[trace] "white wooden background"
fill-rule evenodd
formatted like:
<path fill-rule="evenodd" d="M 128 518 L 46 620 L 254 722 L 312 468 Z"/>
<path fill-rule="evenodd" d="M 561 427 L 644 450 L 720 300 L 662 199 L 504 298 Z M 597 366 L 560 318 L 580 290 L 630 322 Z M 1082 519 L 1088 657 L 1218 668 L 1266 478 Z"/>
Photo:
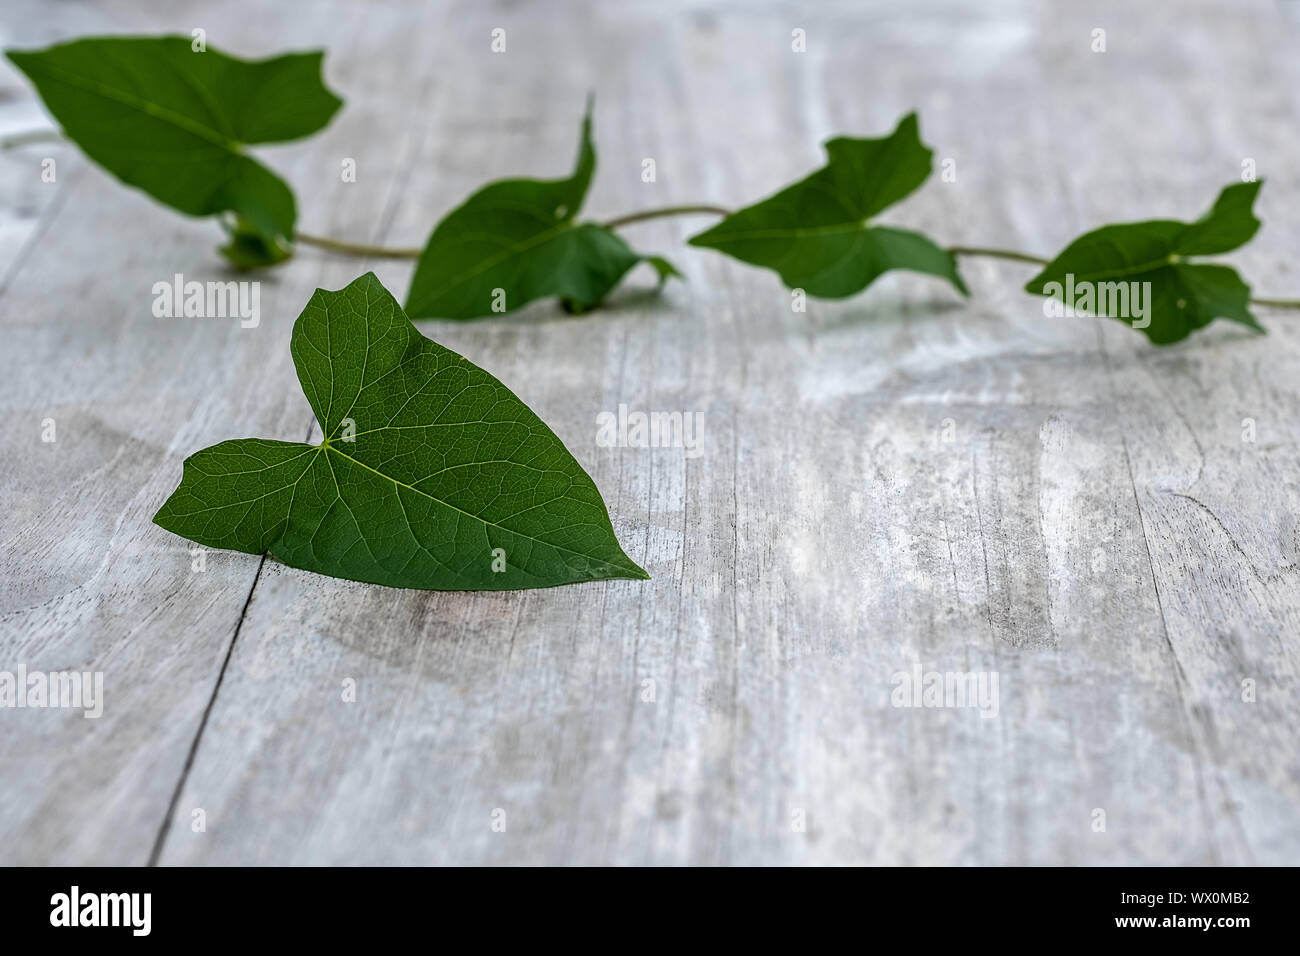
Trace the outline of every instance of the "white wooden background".
<path fill-rule="evenodd" d="M 628 239 L 671 256 L 690 278 L 656 298 L 646 269 L 605 310 L 577 320 L 546 304 L 482 323 L 423 322 L 422 330 L 502 378 L 553 427 L 603 490 L 621 541 L 654 578 L 496 595 L 399 591 L 324 578 L 244 554 L 213 552 L 194 574 L 187 543 L 150 524 L 190 452 L 231 436 L 303 440 L 313 423 L 286 348 L 292 322 L 315 287 L 338 288 L 370 267 L 402 298 L 412 267 L 308 252 L 262 279 L 262 321 L 153 318 L 151 284 L 172 277 L 223 279 L 214 223 L 184 219 L 112 180 L 67 145 L 42 143 L 0 153 L 0 669 L 103 671 L 104 717 L 63 710 L 0 710 L 0 863 L 664 863 L 1235 864 L 1300 862 L 1300 313 L 1260 312 L 1272 334 L 1257 338 L 1224 324 L 1163 351 L 1113 321 L 1044 319 L 1041 302 L 1021 293 L 1027 266 L 967 260 L 968 304 L 936 280 L 891 275 L 863 295 L 796 314 L 775 276 L 682 244 L 704 218 L 632 226 Z M 89 33 L 207 31 L 210 44 L 245 57 L 324 45 L 328 81 L 347 101 L 330 128 L 305 142 L 257 151 L 295 187 L 305 231 L 397 245 L 420 245 L 436 219 L 489 177 L 567 173 L 586 91 L 596 90 L 599 168 L 587 211 L 599 217 L 675 202 L 745 203 L 811 171 L 828 135 L 881 135 L 913 107 L 938 158 L 956 159 L 956 183 L 934 179 L 890 216 L 952 243 L 1002 245 L 1047 254 L 1105 221 L 1199 215 L 1252 157 L 1263 177 L 1260 236 L 1233 258 L 1262 295 L 1300 295 L 1300 13 L 1293 2 L 778 2 L 466 3 L 81 3 L 5 0 L 2 43 L 29 47 Z M 999 713 L 891 707 L 892 676 L 917 661 L 927 670 L 998 672 Z M 704 414 L 704 453 L 596 447 L 595 416 L 618 407 Z M 48 123 L 27 82 L 0 66 L 0 125 L 7 133 Z M 357 159 L 357 183 L 339 182 L 343 158 Z M 489 51 L 492 28 L 507 30 L 507 53 Z M 57 183 L 40 182 L 42 158 L 56 158 Z M 642 158 L 656 158 L 658 182 L 641 182 Z M 791 52 L 792 29 L 807 31 L 807 53 Z M 1091 51 L 1094 27 L 1107 30 L 1107 52 Z M 56 419 L 57 442 L 41 442 L 43 419 Z"/>

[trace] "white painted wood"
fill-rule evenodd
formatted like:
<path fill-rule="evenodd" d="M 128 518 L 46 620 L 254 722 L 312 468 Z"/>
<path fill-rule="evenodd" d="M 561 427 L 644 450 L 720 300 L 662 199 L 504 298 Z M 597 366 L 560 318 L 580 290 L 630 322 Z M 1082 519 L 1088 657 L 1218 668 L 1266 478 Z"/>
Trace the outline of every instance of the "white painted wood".
<path fill-rule="evenodd" d="M 370 266 L 401 296 L 411 267 L 304 254 L 264 279 L 262 327 L 151 317 L 149 286 L 175 272 L 217 278 L 213 225 L 179 219 L 65 151 L 68 173 L 4 252 L 10 275 L 0 299 L 4 508 L 0 520 L 0 667 L 103 669 L 106 713 L 96 722 L 63 711 L 0 711 L 0 863 L 235 863 L 1300 863 L 1300 593 L 1297 589 L 1300 318 L 1266 312 L 1267 338 L 1219 327 L 1163 351 L 1114 322 L 1051 320 L 1020 290 L 1030 271 L 1010 263 L 964 262 L 971 301 L 921 276 L 889 275 L 864 295 L 797 314 L 776 278 L 682 243 L 705 219 L 630 226 L 630 241 L 671 257 L 690 277 L 656 298 L 640 273 L 605 311 L 576 320 L 543 303 L 490 322 L 423 322 L 425 332 L 501 377 L 555 429 L 603 490 L 621 540 L 654 579 L 505 594 L 402 592 L 324 578 L 244 555 L 208 553 L 205 573 L 191 573 L 187 545 L 148 523 L 191 450 L 243 434 L 300 441 L 313 424 L 287 355 L 289 326 L 314 286 L 339 287 Z M 208 31 L 211 42 L 246 55 L 325 44 L 328 80 L 349 102 L 324 135 L 266 153 L 298 190 L 305 231 L 417 246 L 437 218 L 489 177 L 566 173 L 586 92 L 596 90 L 599 167 L 588 210 L 596 219 L 663 203 L 752 201 L 814 168 L 828 134 L 879 135 L 914 107 L 938 160 L 956 159 L 956 182 L 932 181 L 888 217 L 949 241 L 1049 252 L 1103 221 L 1199 214 L 1250 157 L 1264 177 L 1259 238 L 1234 258 L 1263 296 L 1300 292 L 1297 150 L 1297 19 L 1274 2 L 1062 6 L 937 2 L 788 8 L 735 4 L 323 4 L 312 16 L 253 5 L 106 6 L 108 29 Z M 704 451 L 596 447 L 596 414 L 619 407 L 703 413 Z M 917 663 L 926 671 L 997 672 L 998 711 L 891 707 L 892 677 Z M 10 181 L 0 188 L 0 214 L 11 218 L 38 186 Z M 358 159 L 358 183 L 338 182 L 343 157 Z M 53 35 L 91 32 L 65 13 Z M 492 28 L 507 30 L 507 53 L 490 53 Z M 58 442 L 39 442 L 47 416 L 58 421 Z M 658 182 L 641 182 L 643 158 L 656 158 Z M 1107 30 L 1107 52 L 1091 52 L 1092 29 Z M 807 31 L 807 53 L 791 52 L 793 29 Z"/>

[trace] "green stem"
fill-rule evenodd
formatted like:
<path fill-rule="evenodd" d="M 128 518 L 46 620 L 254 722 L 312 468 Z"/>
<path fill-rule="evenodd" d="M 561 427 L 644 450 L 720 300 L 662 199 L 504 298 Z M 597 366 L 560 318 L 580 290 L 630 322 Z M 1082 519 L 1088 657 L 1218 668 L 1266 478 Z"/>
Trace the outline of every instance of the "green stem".
<path fill-rule="evenodd" d="M 10 149 L 36 143 L 64 141 L 65 137 L 59 129 L 37 129 L 11 135 L 0 139 L 0 149 Z"/>
<path fill-rule="evenodd" d="M 971 247 L 951 247 L 946 251 L 955 256 L 980 257 L 996 258 L 1039 265 L 1046 265 L 1051 261 L 1031 254 L 993 248 Z M 1300 309 L 1300 299 L 1252 298 L 1248 300 L 1252 305 L 1283 309 Z"/>
<path fill-rule="evenodd" d="M 946 250 L 953 256 L 996 258 L 1038 265 L 1047 265 L 1051 260 L 1030 254 L 994 248 L 955 246 Z"/>
<path fill-rule="evenodd" d="M 419 248 L 392 248 L 352 242 L 298 232 L 296 242 L 343 255 L 398 259 L 419 259 L 423 250 Z M 610 229 L 648 220 L 685 215 L 703 215 L 730 216 L 732 211 L 723 207 L 704 204 L 688 204 L 645 210 L 628 214 L 607 221 L 602 225 Z M 997 248 L 954 246 L 947 250 L 952 256 L 994 258 L 1043 266 L 1051 261 L 1035 255 Z M 9 149 L 35 143 L 62 141 L 66 138 L 59 129 L 36 129 L 0 139 L 0 149 Z M 1260 306 L 1283 309 L 1300 309 L 1300 299 L 1251 298 L 1249 303 Z"/>
<path fill-rule="evenodd" d="M 418 248 L 390 248 L 340 240 L 298 232 L 296 238 L 298 242 L 340 254 L 399 259 L 418 259 L 423 251 Z M 625 215 L 603 223 L 606 228 L 615 228 L 637 222 L 658 218 L 682 215 L 705 214 L 727 216 L 731 211 L 721 207 L 709 205 L 682 205 L 651 209 Z"/>
<path fill-rule="evenodd" d="M 371 257 L 401 259 L 418 259 L 422 253 L 421 248 L 392 248 L 351 242 L 312 235 L 299 231 L 296 235 L 296 242 L 316 247 L 340 254 Z"/>
<path fill-rule="evenodd" d="M 611 229 L 642 221 L 673 216 L 698 214 L 724 216 L 729 216 L 732 212 L 726 208 L 710 205 L 678 205 L 646 210 L 621 216 L 605 222 L 603 227 Z"/>

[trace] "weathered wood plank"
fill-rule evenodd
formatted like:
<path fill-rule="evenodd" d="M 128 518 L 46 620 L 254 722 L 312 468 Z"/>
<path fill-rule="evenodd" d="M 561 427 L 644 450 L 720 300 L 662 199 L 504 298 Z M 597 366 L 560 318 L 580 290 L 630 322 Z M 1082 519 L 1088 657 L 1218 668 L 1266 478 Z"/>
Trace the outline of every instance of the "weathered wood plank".
<path fill-rule="evenodd" d="M 368 266 L 306 254 L 266 283 L 260 333 L 150 321 L 143 292 L 158 272 L 213 270 L 206 232 L 128 194 L 84 165 L 0 302 L 10 352 L 4 438 L 23 451 L 4 470 L 19 505 L 5 516 L 3 649 L 37 666 L 103 665 L 109 703 L 99 723 L 35 712 L 1 715 L 0 853 L 18 862 L 137 862 L 147 858 L 176 786 L 175 812 L 159 846 L 161 863 L 1293 863 L 1300 859 L 1300 755 L 1296 750 L 1300 593 L 1295 586 L 1300 335 L 1277 313 L 1264 339 L 1217 327 L 1180 347 L 1157 351 L 1117 323 L 1047 320 L 1015 264 L 966 262 L 971 302 L 922 277 L 888 276 L 864 296 L 795 313 L 775 277 L 681 245 L 693 221 L 647 222 L 627 236 L 676 260 L 691 280 L 650 298 L 646 274 L 602 313 L 573 320 L 542 304 L 488 323 L 423 323 L 424 331 L 501 377 L 554 427 L 604 492 L 621 539 L 654 579 L 509 594 L 404 593 L 319 577 L 246 556 L 209 554 L 206 574 L 190 574 L 185 546 L 147 523 L 189 450 L 238 433 L 300 439 L 310 422 L 284 344 L 312 284 L 338 287 Z M 304 229 L 418 245 L 434 220 L 489 176 L 564 172 L 587 90 L 597 91 L 595 217 L 671 202 L 745 203 L 807 172 L 827 134 L 877 135 L 914 107 L 939 159 L 956 159 L 956 182 L 934 180 L 890 217 L 952 241 L 1051 253 L 1081 231 L 1109 220 L 1197 214 L 1250 156 L 1265 178 L 1260 239 L 1235 258 L 1264 294 L 1295 294 L 1300 176 L 1292 170 L 1299 67 L 1276 40 L 1300 25 L 1276 3 L 1181 3 L 1176 33 L 1155 10 L 1116 2 L 1081 9 L 939 3 L 814 7 L 457 4 L 444 8 L 330 6 L 331 15 L 255 29 L 239 4 L 205 16 L 243 51 L 326 43 L 331 81 L 350 103 L 327 134 L 275 156 L 303 193 Z M 620 406 L 704 414 L 703 451 L 597 447 L 595 416 Z M 892 707 L 895 673 L 923 671 L 997 673 L 997 711 Z M 61 421 L 55 450 L 32 438 L 48 406 Z M 375 269 L 393 290 L 405 290 L 411 267 L 386 261 Z M 333 183 L 341 156 L 360 156 L 358 184 Z M 121 223 L 118 243 L 85 232 L 85 221 Z M 507 29 L 508 53 L 489 52 L 491 28 Z M 790 51 L 793 28 L 807 30 L 808 53 Z M 657 160 L 658 182 L 641 182 L 643 158 Z M 1090 49 L 1095 27 L 1107 29 L 1107 53 Z"/>
<path fill-rule="evenodd" d="M 152 286 L 178 272 L 201 281 L 231 278 L 213 251 L 221 233 L 211 224 L 182 220 L 70 154 L 61 188 L 69 193 L 3 293 L 5 412 L 0 434 L 10 450 L 2 525 L 4 660 L 35 670 L 103 671 L 106 701 L 101 719 L 55 710 L 6 710 L 0 746 L 0 845 L 6 862 L 143 863 L 149 858 L 254 581 L 260 559 L 208 553 L 204 574 L 193 573 L 189 545 L 152 525 L 149 518 L 179 478 L 181 458 L 199 447 L 242 433 L 302 441 L 312 416 L 296 385 L 287 349 L 291 321 L 316 285 L 338 287 L 352 277 L 355 264 L 310 257 L 261 279 L 262 324 L 244 330 L 237 319 L 155 319 Z M 377 231 L 405 176 L 402 123 L 387 104 L 394 88 L 411 82 L 421 38 L 384 26 L 381 36 L 394 55 L 371 60 L 334 54 L 327 62 L 328 80 L 362 103 L 312 142 L 274 149 L 272 161 L 298 189 L 313 196 L 312 215 L 322 227 L 360 235 Z M 288 10 L 252 19 L 239 9 L 197 18 L 196 10 L 170 9 L 161 25 L 153 8 L 141 7 L 115 29 L 181 31 L 203 21 L 211 42 L 250 55 L 267 54 L 292 34 L 301 46 L 376 33 L 364 10 L 340 3 L 318 27 Z M 341 183 L 340 160 L 354 155 L 364 172 L 355 183 Z M 54 418 L 57 441 L 42 443 L 42 421 Z M 62 23 L 61 36 L 81 33 L 74 19 Z"/>

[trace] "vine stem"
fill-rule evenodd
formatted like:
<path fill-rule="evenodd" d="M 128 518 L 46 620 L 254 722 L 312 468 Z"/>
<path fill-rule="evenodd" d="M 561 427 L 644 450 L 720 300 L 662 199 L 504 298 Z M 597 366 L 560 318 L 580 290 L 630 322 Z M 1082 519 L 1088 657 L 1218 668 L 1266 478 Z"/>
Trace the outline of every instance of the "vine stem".
<path fill-rule="evenodd" d="M 295 234 L 297 242 L 345 255 L 401 259 L 419 259 L 423 250 L 419 248 L 392 248 L 352 242 L 307 234 L 300 231 Z"/>
<path fill-rule="evenodd" d="M 353 242 L 298 232 L 295 239 L 300 243 L 328 250 L 339 254 L 400 259 L 419 259 L 423 250 L 419 248 L 392 248 Z M 618 217 L 603 223 L 605 228 L 614 228 L 651 219 L 685 215 L 703 214 L 725 216 L 730 215 L 730 210 L 718 206 L 697 204 L 672 206 L 645 210 Z"/>
<path fill-rule="evenodd" d="M 722 207 L 711 205 L 696 204 L 671 206 L 645 210 L 625 215 L 606 221 L 603 227 L 612 229 L 638 222 L 652 219 L 694 214 L 725 216 L 731 215 L 731 210 Z"/>
<path fill-rule="evenodd" d="M 36 143 L 53 142 L 63 141 L 65 138 L 60 130 L 50 128 L 48 129 L 35 129 L 14 134 L 0 139 L 0 149 L 6 150 Z"/>
<path fill-rule="evenodd" d="M 295 235 L 297 242 L 339 254 L 392 259 L 419 259 L 423 250 L 419 248 L 385 247 L 336 239 L 299 232 Z M 686 204 L 644 210 L 613 218 L 603 223 L 605 228 L 613 229 L 643 221 L 685 215 L 704 215 L 729 216 L 732 210 L 720 206 L 704 204 Z M 946 249 L 952 256 L 992 258 L 1044 266 L 1051 260 L 1028 253 L 989 247 L 955 246 Z M 0 138 L 0 149 L 6 150 L 34 143 L 57 141 L 65 139 L 60 129 L 37 129 Z M 1300 299 L 1258 297 L 1249 299 L 1250 304 L 1271 308 L 1300 310 Z"/>
<path fill-rule="evenodd" d="M 1026 253 L 994 248 L 955 246 L 946 250 L 954 256 L 995 258 L 1038 265 L 1047 265 L 1050 261 L 1049 259 Z"/>
<path fill-rule="evenodd" d="M 1011 261 L 1023 262 L 1041 266 L 1049 264 L 1050 260 L 1030 254 L 994 248 L 971 247 L 955 246 L 946 251 L 955 256 L 998 258 Z M 1300 299 L 1286 299 L 1259 297 L 1249 298 L 1249 304 L 1265 307 L 1283 309 L 1300 309 Z"/>

